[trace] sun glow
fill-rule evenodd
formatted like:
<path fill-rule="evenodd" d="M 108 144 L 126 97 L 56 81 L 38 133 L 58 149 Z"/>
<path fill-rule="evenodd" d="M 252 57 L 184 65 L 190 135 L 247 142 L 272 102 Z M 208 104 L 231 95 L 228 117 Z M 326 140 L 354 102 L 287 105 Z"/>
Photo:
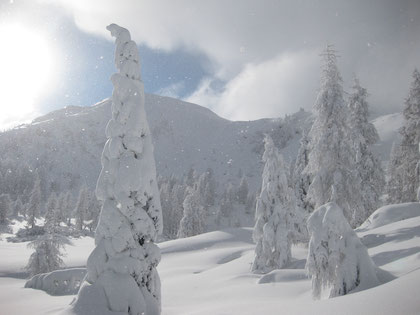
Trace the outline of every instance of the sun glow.
<path fill-rule="evenodd" d="M 54 63 L 54 54 L 44 35 L 21 25 L 11 24 L 7 25 L 0 25 L 0 103 L 0 129 L 9 127 L 33 118 L 36 113 L 35 106 L 40 97 L 47 92 L 48 85 L 52 83 Z"/>

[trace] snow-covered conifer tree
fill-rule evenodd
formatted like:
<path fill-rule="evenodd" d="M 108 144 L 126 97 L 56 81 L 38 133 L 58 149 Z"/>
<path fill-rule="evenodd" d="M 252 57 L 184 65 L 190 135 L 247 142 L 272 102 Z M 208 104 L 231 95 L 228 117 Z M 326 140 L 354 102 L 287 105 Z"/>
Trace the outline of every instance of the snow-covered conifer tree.
<path fill-rule="evenodd" d="M 118 70 L 111 78 L 114 88 L 112 99 L 112 118 L 106 128 L 107 139 L 102 156 L 102 170 L 98 180 L 96 192 L 99 200 L 103 202 L 99 223 L 95 235 L 96 247 L 87 260 L 87 275 L 72 309 L 79 314 L 87 314 L 94 311 L 103 314 L 111 312 L 133 315 L 145 314 L 150 315 L 160 314 L 160 282 L 156 267 L 160 260 L 160 250 L 154 243 L 158 234 L 162 232 L 161 207 L 157 183 L 152 141 L 144 107 L 144 89 L 140 74 L 140 66 L 137 45 L 131 39 L 129 31 L 112 23 L 107 28 L 116 39 L 115 63 Z"/>
<path fill-rule="evenodd" d="M 44 227 L 45 233 L 37 237 L 35 240 L 28 244 L 28 248 L 34 249 L 34 251 L 30 257 L 26 268 L 29 272 L 31 276 L 41 273 L 51 272 L 60 268 L 64 263 L 62 259 L 64 255 L 62 252 L 64 245 L 70 243 L 67 238 L 59 234 L 59 220 L 57 208 L 57 198 L 55 193 L 52 192 L 47 202 Z"/>
<path fill-rule="evenodd" d="M 401 154 L 400 145 L 396 142 L 394 142 L 391 151 L 390 155 L 390 159 L 387 166 L 387 180 L 385 188 L 386 188 L 387 200 L 385 201 L 389 204 L 396 204 L 401 203 L 403 199 L 402 192 L 402 175 L 398 169 L 400 165 L 401 159 Z"/>
<path fill-rule="evenodd" d="M 200 176 L 198 180 L 198 189 L 200 193 L 202 202 L 202 205 L 206 208 L 210 207 L 210 206 L 214 205 L 215 193 L 215 183 L 214 178 L 213 171 L 210 167 L 209 169 L 208 169 L 201 175 Z"/>
<path fill-rule="evenodd" d="M 245 213 L 247 214 L 251 214 L 254 210 L 255 212 L 256 200 L 256 194 L 252 192 L 249 192 L 247 196 L 247 198 L 245 206 Z"/>
<path fill-rule="evenodd" d="M 403 126 L 400 131 L 401 137 L 401 142 L 398 151 L 399 160 L 394 160 L 397 162 L 396 169 L 396 174 L 390 174 L 389 180 L 392 182 L 398 182 L 398 178 L 392 176 L 398 174 L 401 183 L 399 187 L 392 185 L 401 191 L 397 194 L 401 197 L 395 202 L 412 202 L 417 200 L 417 190 L 420 184 L 418 174 L 415 172 L 417 164 L 420 158 L 420 153 L 418 149 L 418 145 L 420 141 L 420 72 L 414 69 L 413 78 L 409 94 L 405 102 L 405 107 L 403 113 L 405 121 Z"/>
<path fill-rule="evenodd" d="M 188 237 L 200 234 L 205 231 L 205 219 L 204 210 L 201 204 L 200 200 L 200 196 L 197 185 L 194 187 L 187 187 L 186 196 L 183 202 L 183 216 L 180 222 L 178 233 L 178 237 L 181 238 Z"/>
<path fill-rule="evenodd" d="M 18 217 L 20 215 L 24 215 L 24 206 L 20 197 L 18 197 L 15 201 L 13 205 L 13 212 L 15 217 Z"/>
<path fill-rule="evenodd" d="M 253 233 L 253 238 L 256 243 L 255 258 L 252 267 L 252 272 L 267 272 L 275 269 L 282 268 L 290 261 L 291 255 L 291 245 L 297 238 L 298 231 L 296 227 L 300 226 L 304 223 L 298 221 L 303 218 L 296 213 L 300 210 L 296 206 L 293 190 L 289 187 L 287 175 L 288 171 L 281 156 L 270 137 L 266 134 L 265 141 L 265 151 L 263 155 L 263 160 L 265 164 L 262 177 L 262 186 L 260 195 L 257 200 L 256 212 L 255 216 L 256 222 Z"/>
<path fill-rule="evenodd" d="M 363 206 L 360 185 L 361 180 L 355 168 L 353 147 L 349 135 L 347 121 L 347 108 L 344 103 L 342 81 L 336 62 L 337 57 L 334 50 L 329 45 L 322 55 L 324 59 L 321 81 L 321 87 L 314 107 L 316 117 L 309 134 L 309 143 L 310 151 L 308 163 L 304 171 L 312 179 L 308 191 L 308 201 L 316 208 L 328 202 L 331 195 L 331 186 L 335 187 L 339 205 L 343 208 L 345 216 L 349 219 L 352 226 L 357 226 L 359 213 L 365 213 Z"/>
<path fill-rule="evenodd" d="M 309 156 L 309 138 L 307 132 L 303 131 L 302 137 L 300 141 L 300 145 L 294 167 L 293 171 L 293 175 L 297 205 L 309 213 L 313 210 L 310 203 L 307 199 L 307 195 L 310 183 L 311 182 L 310 177 L 304 170 L 308 164 Z"/>
<path fill-rule="evenodd" d="M 366 100 L 368 94 L 365 88 L 361 87 L 358 79 L 354 79 L 353 90 L 349 98 L 349 110 L 348 123 L 355 156 L 356 169 L 361 180 L 360 190 L 362 194 L 362 198 L 364 213 L 361 212 L 355 213 L 354 223 L 358 225 L 364 222 L 372 212 L 376 210 L 380 205 L 380 199 L 385 183 L 384 174 L 379 160 L 372 151 L 372 147 L 379 139 L 377 131 L 374 125 L 368 121 L 369 113 L 368 104 Z"/>
<path fill-rule="evenodd" d="M 76 229 L 79 231 L 82 231 L 84 227 L 84 221 L 86 216 L 90 201 L 89 198 L 89 194 L 87 186 L 83 186 L 80 191 L 79 194 L 74 213 L 76 225 Z"/>
<path fill-rule="evenodd" d="M 235 192 L 234 189 L 233 184 L 229 183 L 227 188 L 222 195 L 216 214 L 216 223 L 220 226 L 230 226 L 232 225 L 231 218 L 234 207 Z"/>
<path fill-rule="evenodd" d="M 193 187 L 197 180 L 197 173 L 195 169 L 191 167 L 188 172 L 184 180 L 185 185 L 190 186 L 188 187 Z"/>
<path fill-rule="evenodd" d="M 1 194 L 0 197 L 0 225 L 7 225 L 8 223 L 8 217 L 11 207 L 11 203 L 10 198 L 8 194 Z"/>
<path fill-rule="evenodd" d="M 28 244 L 28 248 L 34 249 L 34 251 L 31 255 L 28 262 L 26 268 L 29 272 L 31 276 L 41 273 L 45 273 L 53 271 L 59 269 L 64 263 L 62 259 L 63 255 L 62 250 L 65 244 L 69 244 L 69 241 L 64 236 L 58 235 L 52 226 L 50 231 L 49 226 L 45 234 L 40 236 L 32 242 Z"/>
<path fill-rule="evenodd" d="M 56 194 L 53 192 L 48 199 L 46 204 L 45 225 L 44 225 L 46 229 L 49 229 L 58 227 L 60 223 L 59 219 L 58 202 Z"/>
<path fill-rule="evenodd" d="M 358 287 L 366 289 L 380 284 L 376 272 L 376 267 L 368 254 L 367 250 L 361 242 L 345 218 L 341 209 L 335 202 L 329 202 L 314 211 L 308 220 L 308 228 L 310 236 L 309 251 L 306 265 L 306 269 L 309 275 L 312 279 L 312 289 L 314 298 L 320 298 L 323 290 L 328 290 L 329 297 L 333 297 L 346 294 Z"/>
<path fill-rule="evenodd" d="M 36 221 L 36 217 L 39 216 L 40 212 L 41 202 L 41 191 L 40 180 L 38 174 L 37 172 L 33 188 L 29 199 L 29 203 L 27 211 L 27 216 L 28 220 L 27 224 L 32 230 L 35 226 Z"/>
<path fill-rule="evenodd" d="M 248 182 L 246 178 L 244 177 L 242 177 L 239 186 L 237 190 L 236 196 L 236 200 L 241 204 L 246 204 L 249 189 L 248 186 Z"/>

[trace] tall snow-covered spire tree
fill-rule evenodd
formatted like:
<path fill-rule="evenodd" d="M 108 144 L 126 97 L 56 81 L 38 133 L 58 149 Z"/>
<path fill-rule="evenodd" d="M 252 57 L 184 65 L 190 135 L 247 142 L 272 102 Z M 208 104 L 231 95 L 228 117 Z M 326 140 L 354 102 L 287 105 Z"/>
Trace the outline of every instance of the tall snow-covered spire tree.
<path fill-rule="evenodd" d="M 377 131 L 374 125 L 368 121 L 369 111 L 366 99 L 368 95 L 367 90 L 360 85 L 359 80 L 355 78 L 353 86 L 353 90 L 350 96 L 348 105 L 349 111 L 348 122 L 350 133 L 350 137 L 353 143 L 353 147 L 355 151 L 355 157 L 356 169 L 361 180 L 361 185 L 360 190 L 362 193 L 362 198 L 364 213 L 356 213 L 355 223 L 358 225 L 362 223 L 368 218 L 370 214 L 380 206 L 380 199 L 385 183 L 384 174 L 379 160 L 370 149 L 379 139 Z"/>
<path fill-rule="evenodd" d="M 136 315 L 143 314 L 151 315 L 160 314 L 160 282 L 156 267 L 160 260 L 160 250 L 154 242 L 162 229 L 161 205 L 157 183 L 152 141 L 144 107 L 144 88 L 140 76 L 140 66 L 137 46 L 131 39 L 129 31 L 115 24 L 111 24 L 107 28 L 116 39 L 115 63 L 118 70 L 111 78 L 114 88 L 112 99 L 112 118 L 106 128 L 107 139 L 102 156 L 102 170 L 98 180 L 96 192 L 97 196 L 103 203 L 100 219 L 95 236 L 96 247 L 89 257 L 87 264 L 87 275 L 72 309 L 79 314 L 87 314 L 94 310 L 98 313 L 105 314 L 112 313 Z"/>
<path fill-rule="evenodd" d="M 265 142 L 265 151 L 263 155 L 263 160 L 265 164 L 263 172 L 261 194 L 257 200 L 256 213 L 256 222 L 253 233 L 253 238 L 256 243 L 255 256 L 252 268 L 253 272 L 261 273 L 284 267 L 289 261 L 291 257 L 291 246 L 298 238 L 299 230 L 303 224 L 303 217 L 297 212 L 301 209 L 296 207 L 293 190 L 289 187 L 286 167 L 282 157 L 275 146 L 270 136 L 266 135 Z"/>
<path fill-rule="evenodd" d="M 403 126 L 400 131 L 401 137 L 401 142 L 398 148 L 392 153 L 399 158 L 391 157 L 397 163 L 392 167 L 396 167 L 396 172 L 392 172 L 391 168 L 387 169 L 390 173 L 388 187 L 392 187 L 397 190 L 394 193 L 394 202 L 412 202 L 417 200 L 417 190 L 419 186 L 419 176 L 416 172 L 417 164 L 420 158 L 419 146 L 420 138 L 420 72 L 416 69 L 413 73 L 413 79 L 409 93 L 405 103 L 405 107 L 403 113 L 405 121 Z M 392 184 L 399 181 L 401 182 L 399 186 Z"/>
<path fill-rule="evenodd" d="M 324 62 L 322 69 L 321 86 L 314 107 L 316 117 L 309 134 L 310 150 L 308 164 L 305 169 L 305 173 L 311 177 L 311 183 L 308 190 L 308 199 L 316 209 L 330 200 L 331 192 L 331 187 L 335 186 L 337 199 L 340 207 L 344 210 L 344 214 L 354 228 L 357 224 L 358 213 L 364 213 L 360 189 L 360 179 L 355 169 L 354 154 L 348 132 L 347 117 L 347 110 L 343 96 L 342 79 L 337 66 L 337 56 L 331 45 L 322 54 Z"/>

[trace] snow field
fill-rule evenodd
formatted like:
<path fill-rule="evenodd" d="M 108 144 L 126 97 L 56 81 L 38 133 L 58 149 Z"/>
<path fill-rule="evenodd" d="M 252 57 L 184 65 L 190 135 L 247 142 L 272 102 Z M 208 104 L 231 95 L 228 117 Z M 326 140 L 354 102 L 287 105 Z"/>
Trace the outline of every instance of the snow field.
<path fill-rule="evenodd" d="M 162 260 L 158 267 L 162 282 L 162 314 L 174 315 L 197 314 L 211 315 L 228 314 L 298 314 L 418 314 L 420 310 L 420 301 L 416 293 L 420 277 L 420 204 L 413 203 L 382 207 L 370 216 L 371 227 L 356 231 L 363 244 L 368 248 L 369 255 L 377 266 L 399 278 L 371 289 L 331 299 L 313 300 L 311 296 L 311 282 L 306 276 L 304 268 L 308 248 L 301 246 L 292 246 L 292 255 L 295 259 L 284 269 L 274 271 L 266 275 L 255 275 L 250 272 L 255 246 L 252 241 L 252 228 L 236 228 L 207 233 L 192 237 L 159 243 L 162 254 Z M 0 315 L 23 314 L 60 314 L 72 300 L 74 296 L 51 296 L 43 291 L 23 288 L 26 280 L 15 278 L 27 261 L 31 251 L 26 249 L 26 243 L 7 243 L 3 234 L 0 243 L 0 257 L 5 259 L 0 259 Z M 78 239 L 72 239 L 72 245 L 66 246 L 67 255 L 64 259 L 67 267 L 84 266 L 87 258 L 94 245 L 92 238 L 85 237 Z M 409 219 L 402 210 L 408 207 L 413 208 Z"/>

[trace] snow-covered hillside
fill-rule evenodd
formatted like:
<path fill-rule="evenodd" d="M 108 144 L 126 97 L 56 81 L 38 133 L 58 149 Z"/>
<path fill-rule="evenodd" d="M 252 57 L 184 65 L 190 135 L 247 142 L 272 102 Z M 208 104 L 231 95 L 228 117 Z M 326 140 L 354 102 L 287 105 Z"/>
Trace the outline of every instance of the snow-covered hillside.
<path fill-rule="evenodd" d="M 399 135 L 398 130 L 403 126 L 404 118 L 402 113 L 395 113 L 381 116 L 377 118 L 372 121 L 378 131 L 380 138 L 380 142 L 375 145 L 374 149 L 382 161 L 385 162 L 389 160 L 389 158 L 393 142 L 399 141 Z"/>
<path fill-rule="evenodd" d="M 206 108 L 171 98 L 152 95 L 146 95 L 146 109 L 153 137 L 158 175 L 168 177 L 173 174 L 181 178 L 192 166 L 200 174 L 208 168 L 212 168 L 220 188 L 229 182 L 238 183 L 241 174 L 245 175 L 249 182 L 251 190 L 259 189 L 261 184 L 263 140 L 264 133 L 269 133 L 288 162 L 293 160 L 298 149 L 302 128 L 307 128 L 311 121 L 309 113 L 301 111 L 285 119 L 266 119 L 234 122 L 221 118 Z M 11 178 L 21 178 L 18 173 L 26 168 L 30 170 L 38 168 L 43 179 L 44 197 L 48 197 L 51 190 L 62 191 L 70 189 L 76 196 L 81 185 L 86 183 L 92 190 L 95 186 L 100 170 L 100 158 L 105 140 L 105 127 L 110 118 L 111 112 L 109 99 L 89 107 L 70 106 L 38 118 L 30 124 L 21 126 L 0 134 L 0 145 L 3 149 L 0 154 L 4 172 L 11 174 Z M 373 121 L 382 140 L 374 147 L 383 162 L 388 160 L 392 144 L 397 138 L 397 131 L 402 123 L 402 115 L 397 113 L 378 117 Z M 2 177 L 7 179 L 7 173 Z"/>
<path fill-rule="evenodd" d="M 247 177 L 251 188 L 255 190 L 260 186 L 262 167 L 261 159 L 264 133 L 270 133 L 279 148 L 287 147 L 282 151 L 288 161 L 292 160 L 298 149 L 301 128 L 307 125 L 308 113 L 302 111 L 285 119 L 265 119 L 254 121 L 233 122 L 221 118 L 206 108 L 170 98 L 153 95 L 146 95 L 146 109 L 155 147 L 155 155 L 158 175 L 165 176 L 175 175 L 181 178 L 192 166 L 200 174 L 210 167 L 214 170 L 216 180 L 222 185 L 230 181 L 239 182 L 241 173 Z M 91 107 L 70 107 L 50 113 L 35 120 L 30 124 L 21 126 L 0 134 L 0 145 L 3 149 L 0 153 L 0 158 L 11 172 L 19 172 L 19 168 L 27 167 L 31 169 L 38 168 L 45 179 L 45 195 L 51 190 L 61 191 L 71 189 L 76 195 L 81 185 L 85 183 L 91 188 L 95 186 L 100 170 L 100 157 L 105 141 L 105 127 L 111 116 L 110 101 L 105 100 Z"/>
<path fill-rule="evenodd" d="M 158 268 L 162 283 L 162 298 L 163 314 L 173 315 L 184 314 L 230 314 L 296 314 L 418 314 L 420 310 L 420 301 L 416 294 L 420 276 L 420 203 L 413 203 L 382 207 L 372 214 L 364 228 L 357 231 L 362 241 L 368 248 L 369 254 L 377 266 L 390 273 L 397 278 L 374 288 L 340 297 L 324 300 L 314 301 L 311 296 L 311 283 L 304 270 L 307 248 L 295 245 L 292 249 L 295 260 L 284 269 L 274 271 L 266 275 L 257 275 L 250 272 L 250 265 L 253 259 L 254 245 L 251 238 L 252 230 L 248 228 L 238 228 L 211 232 L 188 238 L 159 243 L 162 253 L 162 261 Z M 8 257 L 8 261 L 0 260 L 0 296 L 1 314 L 60 314 L 72 300 L 74 296 L 51 296 L 41 290 L 23 289 L 25 279 L 13 278 L 22 271 L 30 253 L 26 248 L 26 243 L 7 243 L 4 239 L 0 241 L 0 257 Z M 93 247 L 93 238 L 87 237 L 73 240 L 73 246 L 67 246 L 67 255 L 65 261 L 68 267 L 84 266 L 89 252 Z M 409 218 L 404 213 L 408 208 L 410 213 Z"/>

